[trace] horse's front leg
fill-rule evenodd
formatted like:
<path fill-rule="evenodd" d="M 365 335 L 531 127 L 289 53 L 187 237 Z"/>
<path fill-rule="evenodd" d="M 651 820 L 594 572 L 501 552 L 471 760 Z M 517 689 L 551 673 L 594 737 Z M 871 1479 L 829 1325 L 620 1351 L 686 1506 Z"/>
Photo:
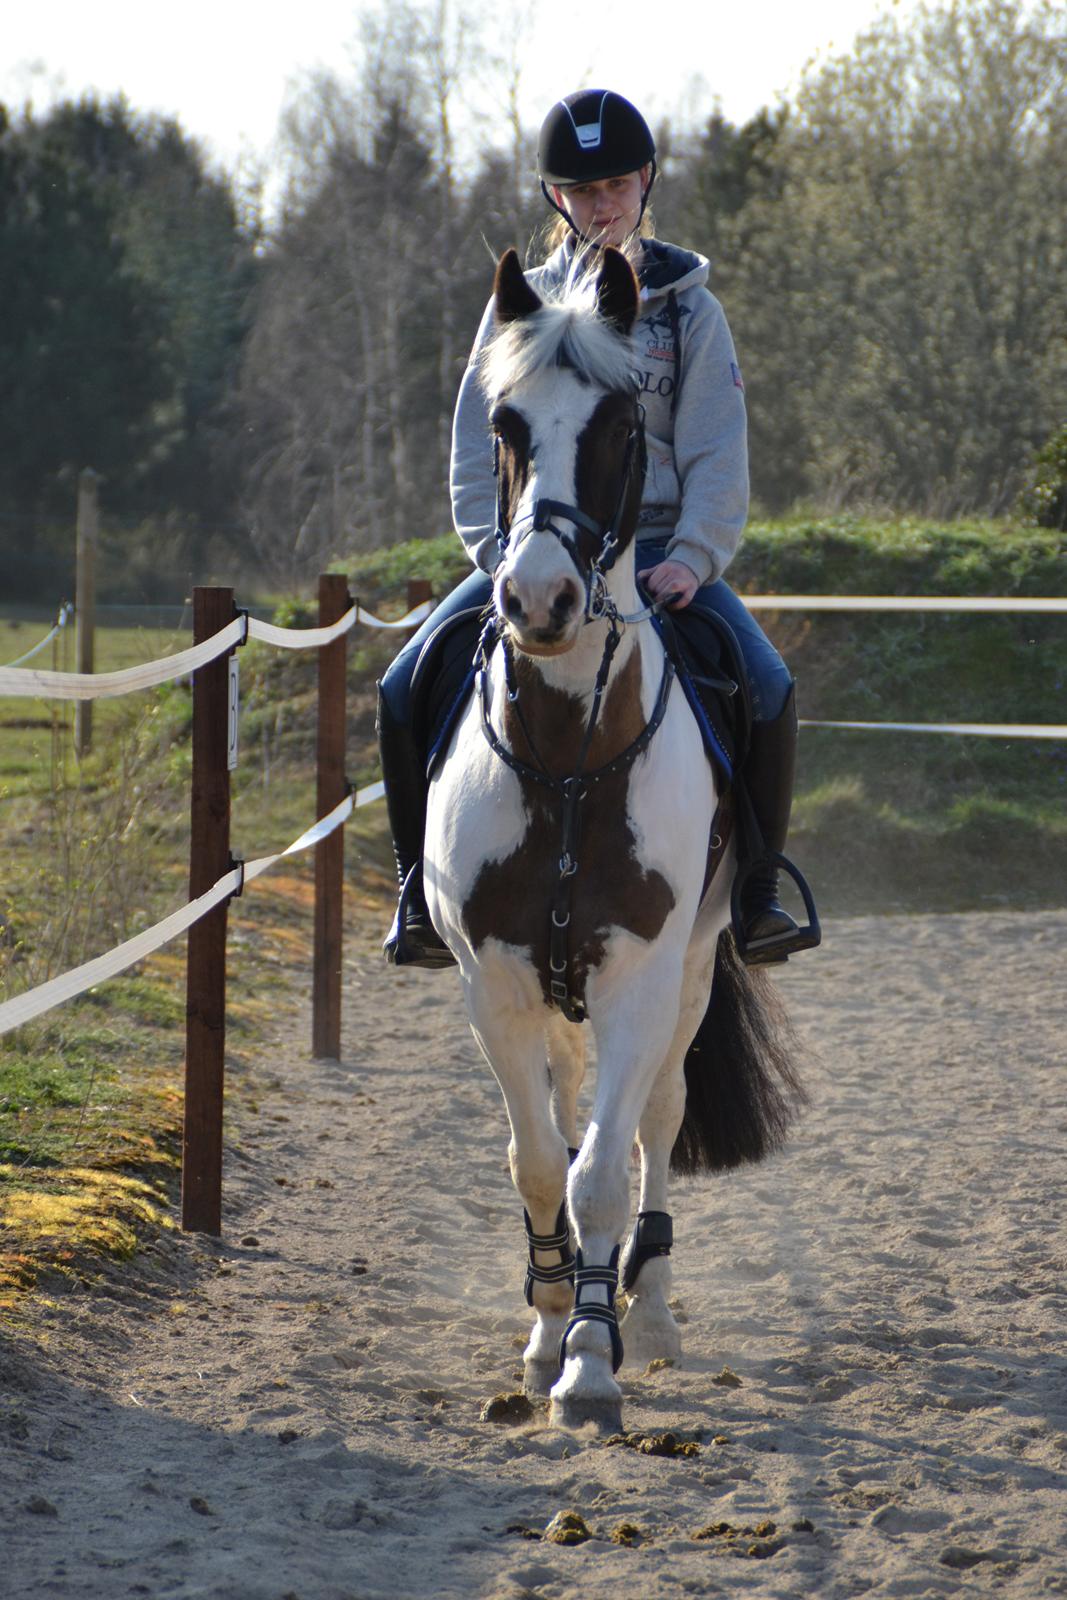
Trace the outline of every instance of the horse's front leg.
<path fill-rule="evenodd" d="M 573 1130 L 557 1126 L 558 1099 L 573 1099 L 581 1073 L 581 1059 L 560 1047 L 552 1050 L 553 1076 L 551 1086 L 545 1039 L 546 1013 L 539 994 L 515 994 L 514 1004 L 502 1003 L 500 986 L 471 984 L 467 999 L 473 1032 L 501 1087 L 510 1123 L 509 1160 L 513 1181 L 523 1203 L 529 1256 L 525 1287 L 526 1297 L 536 1316 L 524 1357 L 524 1387 L 529 1394 L 546 1395 L 559 1375 L 559 1348 L 573 1300 L 573 1262 L 564 1196 Z"/>
<path fill-rule="evenodd" d="M 584 1077 L 586 1060 L 584 1028 L 569 1022 L 559 1012 L 550 1012 L 545 1031 L 553 1120 L 574 1156 L 577 1152 L 577 1101 Z"/>
<path fill-rule="evenodd" d="M 669 1305 L 672 1276 L 670 1252 L 673 1241 L 673 1220 L 669 1210 L 668 1188 L 671 1154 L 685 1114 L 686 1092 L 684 1064 L 687 1051 L 707 1008 L 714 966 L 714 941 L 689 951 L 678 1023 L 665 1059 L 653 1085 L 639 1123 L 637 1136 L 641 1159 L 641 1183 L 637 1222 L 622 1255 L 620 1267 L 621 1284 L 628 1302 L 621 1329 L 628 1362 L 641 1366 L 654 1359 L 676 1359 L 681 1352 L 681 1334 Z"/>
<path fill-rule="evenodd" d="M 613 1375 L 622 1361 L 622 1346 L 614 1310 L 621 1240 L 630 1212 L 629 1158 L 638 1125 L 672 1038 L 681 982 L 681 962 L 663 957 L 640 974 L 604 987 L 591 1009 L 597 1040 L 597 1088 L 589 1128 L 568 1182 L 569 1205 L 576 1236 L 575 1303 L 562 1344 L 562 1372 L 552 1391 L 552 1420 L 570 1428 L 590 1422 L 607 1431 L 621 1429 L 621 1391 Z"/>

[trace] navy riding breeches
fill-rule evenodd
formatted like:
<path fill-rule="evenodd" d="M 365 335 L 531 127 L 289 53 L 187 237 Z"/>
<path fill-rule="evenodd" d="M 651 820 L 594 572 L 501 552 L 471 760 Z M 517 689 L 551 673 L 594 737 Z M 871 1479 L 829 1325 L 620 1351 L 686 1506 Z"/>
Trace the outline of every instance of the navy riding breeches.
<path fill-rule="evenodd" d="M 714 612 L 724 619 L 737 637 L 744 659 L 754 721 L 774 721 L 783 711 L 793 681 L 789 669 L 750 612 L 722 579 L 698 589 L 690 604 L 696 609 Z M 424 644 L 440 623 L 461 610 L 487 605 L 492 595 L 492 578 L 476 568 L 440 604 L 398 654 L 382 678 L 381 690 L 396 720 L 407 721 L 410 716 L 410 687 L 414 668 Z M 664 546 L 640 542 L 637 547 L 637 571 L 657 564 L 666 558 Z"/>

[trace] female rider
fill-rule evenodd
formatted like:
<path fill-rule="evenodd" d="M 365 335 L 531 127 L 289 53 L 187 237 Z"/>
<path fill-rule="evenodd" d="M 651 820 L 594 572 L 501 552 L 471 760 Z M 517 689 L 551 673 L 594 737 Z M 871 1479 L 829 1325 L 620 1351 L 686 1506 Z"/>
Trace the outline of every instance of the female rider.
<path fill-rule="evenodd" d="M 613 91 L 585 90 L 556 103 L 542 125 L 537 155 L 543 193 L 560 217 L 561 242 L 543 265 L 526 274 L 534 289 L 558 287 L 574 271 L 596 270 L 599 246 L 626 247 L 641 284 L 641 310 L 633 331 L 645 417 L 648 467 L 637 533 L 637 572 L 650 596 L 716 612 L 728 622 L 742 647 L 753 715 L 750 746 L 743 772 L 765 842 L 773 852 L 784 849 L 791 802 L 797 733 L 792 679 L 780 656 L 721 576 L 736 550 L 748 511 L 748 471 L 744 387 L 724 312 L 706 287 L 710 264 L 701 256 L 653 238 L 645 213 L 656 170 L 654 138 L 638 110 Z M 392 663 L 379 687 L 379 742 L 402 895 L 398 913 L 384 947 L 388 960 L 439 967 L 453 960 L 429 921 L 422 893 L 421 862 L 426 800 L 425 759 L 411 728 L 411 678 L 423 644 L 446 617 L 491 599 L 491 573 L 501 556 L 496 538 L 496 489 L 486 402 L 478 381 L 477 356 L 494 329 L 492 300 L 480 325 L 458 396 L 453 429 L 451 496 L 455 525 L 477 569 L 444 601 Z M 780 960 L 810 942 L 778 901 L 777 870 L 767 862 L 749 873 L 742 890 L 741 921 L 750 960 Z"/>

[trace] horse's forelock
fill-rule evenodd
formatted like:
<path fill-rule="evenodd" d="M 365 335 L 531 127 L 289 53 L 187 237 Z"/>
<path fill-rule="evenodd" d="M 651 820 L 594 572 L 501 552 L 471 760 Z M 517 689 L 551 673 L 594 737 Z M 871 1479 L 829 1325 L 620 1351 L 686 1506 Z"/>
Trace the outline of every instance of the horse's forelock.
<path fill-rule="evenodd" d="M 506 391 L 515 389 L 544 368 L 563 365 L 574 369 L 580 377 L 603 389 L 614 390 L 632 387 L 636 360 L 632 343 L 598 315 L 589 295 L 571 290 L 563 299 L 546 301 L 537 313 L 502 326 L 484 348 L 480 361 L 480 379 L 491 405 Z"/>

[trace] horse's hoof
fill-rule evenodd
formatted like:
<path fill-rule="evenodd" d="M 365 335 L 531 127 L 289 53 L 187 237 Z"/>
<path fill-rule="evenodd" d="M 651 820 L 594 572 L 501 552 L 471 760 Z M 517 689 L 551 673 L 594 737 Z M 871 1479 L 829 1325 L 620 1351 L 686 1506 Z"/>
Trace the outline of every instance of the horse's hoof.
<path fill-rule="evenodd" d="M 623 1321 L 621 1327 L 627 1365 L 631 1368 L 647 1365 L 651 1360 L 662 1359 L 678 1360 L 682 1351 L 681 1332 L 669 1311 L 657 1318 L 641 1315 L 632 1310 Z"/>
<path fill-rule="evenodd" d="M 550 1408 L 550 1425 L 575 1430 L 593 1424 L 599 1433 L 606 1434 L 622 1432 L 622 1411 L 621 1400 L 602 1397 L 586 1397 L 571 1394 L 559 1399 L 553 1399 Z"/>
<path fill-rule="evenodd" d="M 549 1395 L 552 1388 L 559 1378 L 559 1366 L 558 1361 L 528 1360 L 524 1364 L 524 1392 L 530 1397 L 545 1397 Z"/>

